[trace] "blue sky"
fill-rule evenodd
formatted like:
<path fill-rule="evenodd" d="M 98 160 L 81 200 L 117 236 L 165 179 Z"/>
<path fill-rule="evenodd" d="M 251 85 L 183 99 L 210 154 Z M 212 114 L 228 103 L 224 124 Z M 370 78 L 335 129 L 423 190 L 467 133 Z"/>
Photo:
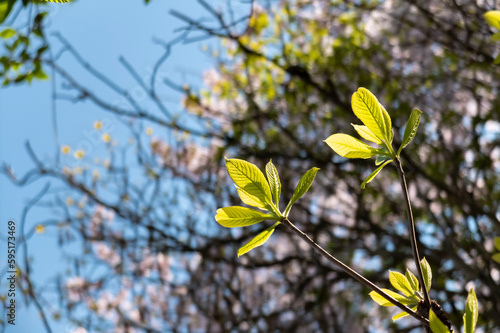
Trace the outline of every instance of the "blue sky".
<path fill-rule="evenodd" d="M 153 0 L 146 7 L 142 0 L 131 0 L 126 2 L 118 0 L 82 0 L 72 4 L 49 4 L 50 18 L 49 32 L 59 32 L 79 51 L 86 60 L 127 89 L 132 89 L 137 85 L 119 62 L 119 56 L 125 56 L 141 75 L 147 75 L 154 62 L 162 53 L 162 48 L 152 42 L 153 37 L 169 40 L 175 36 L 173 30 L 183 24 L 167 13 L 172 8 L 196 18 L 205 15 L 199 4 L 192 0 L 176 1 Z M 24 148 L 25 142 L 29 141 L 39 156 L 48 162 L 53 156 L 57 148 L 53 133 L 51 99 L 51 81 L 35 81 L 31 86 L 23 85 L 0 89 L 0 163 L 7 163 L 12 166 L 17 176 L 34 167 Z M 98 119 L 114 118 L 89 103 L 74 104 L 60 101 L 57 105 L 57 119 L 61 143 L 74 146 L 86 138 L 85 134 L 92 129 L 93 122 Z M 43 234 L 35 234 L 29 242 L 29 252 L 34 258 L 34 273 L 39 286 L 47 285 L 55 274 L 63 269 L 64 265 L 56 263 L 61 258 L 55 231 L 48 230 Z M 203 71 L 211 66 L 210 59 L 199 51 L 200 44 L 177 45 L 163 70 L 178 81 L 199 82 Z M 0 219 L 2 227 L 0 234 L 5 235 L 7 221 L 12 219 L 18 223 L 25 203 L 43 188 L 48 180 L 42 180 L 24 188 L 15 187 L 4 176 L 0 176 Z M 23 304 L 17 311 L 16 327 L 8 325 L 7 332 L 44 332 L 38 314 L 32 309 L 26 309 Z M 64 56 L 60 63 L 83 82 L 90 82 L 86 73 L 70 57 Z M 50 212 L 43 209 L 33 209 L 28 216 L 26 228 L 30 228 L 51 216 Z M 54 332 L 68 332 L 75 327 L 67 322 L 54 324 Z M 179 110 L 180 101 L 176 95 L 172 94 L 172 109 Z M 0 251 L 1 263 L 5 262 L 6 245 Z M 1 277 L 1 289 L 5 288 L 5 277 Z M 107 97 L 107 90 L 98 91 Z M 58 43 L 51 37 L 57 49 Z M 19 297 L 16 304 L 21 305 Z"/>

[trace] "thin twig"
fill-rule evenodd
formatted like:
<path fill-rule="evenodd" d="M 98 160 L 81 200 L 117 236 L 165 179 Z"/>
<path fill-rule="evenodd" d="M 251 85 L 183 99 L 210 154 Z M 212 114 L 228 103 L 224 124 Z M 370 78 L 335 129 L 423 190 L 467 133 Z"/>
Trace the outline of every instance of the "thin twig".
<path fill-rule="evenodd" d="M 431 302 L 428 293 L 424 280 L 422 269 L 420 263 L 420 259 L 418 251 L 417 239 L 415 225 L 413 217 L 409 195 L 406 181 L 403 168 L 402 167 L 400 159 L 396 157 L 395 162 L 397 168 L 404 197 L 405 197 L 405 201 L 408 218 L 411 244 L 413 255 L 418 274 L 419 279 L 421 284 L 424 296 L 424 301 L 426 306 L 430 307 Z"/>
<path fill-rule="evenodd" d="M 281 222 L 288 227 L 295 233 L 310 245 L 328 260 L 336 265 L 352 277 L 370 289 L 376 292 L 390 302 L 419 321 L 424 324 L 425 328 L 429 326 L 429 321 L 425 318 L 415 312 L 386 293 L 377 286 L 367 279 L 339 260 L 334 257 L 315 242 L 306 234 L 299 229 L 291 222 L 287 219 L 285 219 Z"/>
<path fill-rule="evenodd" d="M 122 108 L 114 104 L 111 104 L 99 97 L 74 79 L 69 73 L 52 61 L 46 61 L 46 64 L 54 68 L 56 72 L 68 82 L 72 87 L 80 92 L 80 96 L 73 100 L 77 101 L 85 99 L 89 99 L 98 106 L 117 115 L 124 116 L 130 118 L 141 118 L 155 123 L 159 125 L 188 132 L 192 135 L 207 137 L 216 137 L 215 133 L 202 131 L 189 127 L 183 125 L 175 121 L 165 120 L 141 109 L 136 109 L 138 112 Z"/>
<path fill-rule="evenodd" d="M 43 308 L 37 297 L 31 278 L 30 265 L 29 260 L 27 243 L 25 240 L 24 225 L 25 227 L 26 219 L 27 215 L 32 207 L 47 193 L 50 187 L 50 183 L 47 183 L 44 187 L 27 205 L 23 210 L 21 219 L 20 228 L 21 237 L 23 241 L 21 245 L 23 246 L 24 256 L 24 261 L 26 272 L 27 293 L 31 298 L 33 300 L 42 320 L 43 323 L 48 333 L 53 333 L 47 317 Z"/>

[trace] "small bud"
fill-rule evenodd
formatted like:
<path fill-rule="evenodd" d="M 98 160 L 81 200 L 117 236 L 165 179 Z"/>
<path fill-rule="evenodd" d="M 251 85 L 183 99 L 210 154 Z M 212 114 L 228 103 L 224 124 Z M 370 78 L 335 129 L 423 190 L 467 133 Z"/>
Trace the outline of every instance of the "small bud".
<path fill-rule="evenodd" d="M 76 152 L 75 150 L 74 157 L 77 159 L 81 159 L 85 156 L 85 152 L 82 150 L 77 150 Z"/>
<path fill-rule="evenodd" d="M 64 154 L 69 154 L 71 149 L 70 150 L 70 146 L 66 145 L 65 145 L 61 147 L 61 153 Z"/>

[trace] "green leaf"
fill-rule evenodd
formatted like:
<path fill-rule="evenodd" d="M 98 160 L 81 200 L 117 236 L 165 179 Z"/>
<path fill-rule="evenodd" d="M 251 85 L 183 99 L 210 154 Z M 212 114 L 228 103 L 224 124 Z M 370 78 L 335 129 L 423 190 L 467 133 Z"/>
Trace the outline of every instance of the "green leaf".
<path fill-rule="evenodd" d="M 496 249 L 500 251 L 500 237 L 495 237 L 494 240 L 494 244 L 496 248 Z"/>
<path fill-rule="evenodd" d="M 375 162 L 376 167 L 377 166 L 381 164 L 386 161 L 388 157 L 384 155 L 377 155 Z"/>
<path fill-rule="evenodd" d="M 272 201 L 270 190 L 265 177 L 256 165 L 240 159 L 226 159 L 226 164 L 229 175 L 236 185 L 238 187 L 245 192 L 259 201 L 262 205 L 267 207 Z"/>
<path fill-rule="evenodd" d="M 263 202 L 257 197 L 252 195 L 247 192 L 236 186 L 240 199 L 246 204 L 250 206 L 258 208 L 264 210 L 268 210 L 269 207 L 268 207 L 267 203 Z"/>
<path fill-rule="evenodd" d="M 492 259 L 498 263 L 500 263 L 500 253 L 497 253 L 493 255 L 492 258 Z"/>
<path fill-rule="evenodd" d="M 418 303 L 414 300 L 414 299 L 406 297 L 402 295 L 385 288 L 381 288 L 381 290 L 385 292 L 396 300 L 405 305 L 414 304 Z M 389 307 L 395 306 L 395 305 L 376 292 L 372 290 L 369 294 L 373 301 L 382 306 Z"/>
<path fill-rule="evenodd" d="M 421 261 L 420 264 L 423 274 L 423 278 L 425 285 L 426 290 L 428 291 L 431 289 L 432 279 L 432 273 L 431 268 L 429 264 L 424 257 Z"/>
<path fill-rule="evenodd" d="M 500 11 L 496 10 L 494 11 L 489 11 L 484 14 L 484 17 L 487 23 L 491 26 L 500 30 Z"/>
<path fill-rule="evenodd" d="M 493 63 L 496 64 L 494 65 L 500 64 L 500 54 L 498 54 L 496 58 L 495 58 Z"/>
<path fill-rule="evenodd" d="M 478 318 L 478 305 L 476 295 L 474 289 L 475 288 L 471 288 L 468 295 L 465 306 L 465 313 L 463 317 L 464 327 L 464 333 L 474 333 L 475 329 Z"/>
<path fill-rule="evenodd" d="M 236 227 L 240 227 L 252 225 L 260 222 L 264 220 L 278 220 L 279 217 L 251 209 L 246 207 L 234 206 L 219 208 L 216 213 L 215 220 L 220 224 L 225 227 L 231 228 Z"/>
<path fill-rule="evenodd" d="M 314 180 L 319 168 L 313 167 L 304 174 L 299 181 L 299 182 L 295 189 L 291 199 L 287 205 L 284 212 L 284 216 L 287 217 L 290 210 L 293 204 L 301 197 L 307 192 L 311 185 Z"/>
<path fill-rule="evenodd" d="M 389 142 L 386 143 L 389 143 L 387 144 L 392 143 L 393 136 L 392 123 L 391 119 L 388 113 L 382 104 L 379 103 L 379 107 L 381 108 L 382 114 L 383 117 L 389 133 L 388 135 L 389 137 Z"/>
<path fill-rule="evenodd" d="M 10 65 L 11 69 L 16 72 L 18 72 L 21 67 L 24 64 L 17 62 L 11 62 Z"/>
<path fill-rule="evenodd" d="M 419 291 L 419 282 L 417 277 L 407 269 L 406 268 L 405 276 L 410 283 L 411 287 L 415 293 L 416 290 L 417 291 Z"/>
<path fill-rule="evenodd" d="M 391 132 L 391 127 L 390 118 L 385 110 L 380 104 L 375 96 L 367 89 L 361 87 L 353 94 L 351 102 L 354 114 L 362 121 L 364 125 L 368 127 L 374 135 L 382 141 L 390 142 Z"/>
<path fill-rule="evenodd" d="M 269 184 L 270 185 L 271 193 L 274 199 L 274 202 L 278 208 L 279 210 L 279 200 L 281 192 L 281 183 L 279 177 L 278 172 L 276 168 L 272 162 L 272 160 L 269 160 L 271 161 L 267 163 L 266 168 L 266 173 Z"/>
<path fill-rule="evenodd" d="M 4 39 L 8 39 L 14 36 L 15 36 L 16 32 L 15 30 L 11 28 L 7 28 L 0 32 L 0 38 Z"/>
<path fill-rule="evenodd" d="M 450 333 L 446 325 L 441 322 L 441 321 L 433 311 L 434 310 L 430 309 L 429 318 L 430 327 L 432 332 L 435 333 Z"/>
<path fill-rule="evenodd" d="M 49 76 L 40 68 L 42 67 L 37 67 L 32 73 L 34 77 L 40 80 L 45 80 L 49 79 Z"/>
<path fill-rule="evenodd" d="M 262 232 L 260 233 L 249 242 L 243 246 L 238 250 L 238 257 L 239 257 L 255 248 L 264 244 L 270 237 L 273 233 L 275 229 L 280 223 L 281 222 L 276 222 L 274 225 L 268 228 Z"/>
<path fill-rule="evenodd" d="M 261 13 L 256 15 L 251 16 L 248 24 L 253 30 L 257 34 L 259 33 L 268 26 L 269 21 L 268 16 L 265 11 Z"/>
<path fill-rule="evenodd" d="M 423 111 L 417 110 L 419 109 L 414 109 L 411 114 L 407 123 L 404 134 L 402 143 L 397 153 L 398 156 L 405 147 L 412 141 L 416 134 L 419 124 L 422 112 Z"/>
<path fill-rule="evenodd" d="M 325 140 L 324 141 L 339 155 L 343 157 L 350 158 L 362 158 L 366 159 L 375 156 L 378 152 L 377 150 L 364 143 L 357 139 L 349 135 L 345 134 L 338 133 L 332 135 Z"/>
<path fill-rule="evenodd" d="M 500 32 L 496 32 L 498 33 L 493 34 L 490 38 L 491 41 L 495 41 L 496 42 L 500 41 Z"/>
<path fill-rule="evenodd" d="M 4 21 L 8 16 L 15 2 L 15 0 L 0 0 L 0 24 L 4 22 Z"/>
<path fill-rule="evenodd" d="M 392 317 L 393 322 L 394 322 L 399 319 L 405 317 L 409 315 L 407 312 L 400 312 L 400 313 Z M 415 306 L 411 308 L 414 312 L 415 311 L 417 310 L 417 306 Z"/>
<path fill-rule="evenodd" d="M 382 141 L 374 135 L 372 131 L 365 126 L 359 125 L 351 124 L 359 135 L 364 139 L 368 141 L 376 143 L 380 145 L 382 144 Z"/>
<path fill-rule="evenodd" d="M 364 189 L 366 186 L 366 184 L 370 183 L 384 167 L 388 164 L 392 162 L 392 160 L 388 160 L 371 173 L 363 182 L 361 185 L 361 189 Z"/>
<path fill-rule="evenodd" d="M 406 276 L 398 272 L 390 271 L 389 278 L 390 283 L 391 283 L 394 288 L 400 291 L 406 296 L 408 297 L 413 295 L 414 294 L 410 282 L 406 277 Z"/>

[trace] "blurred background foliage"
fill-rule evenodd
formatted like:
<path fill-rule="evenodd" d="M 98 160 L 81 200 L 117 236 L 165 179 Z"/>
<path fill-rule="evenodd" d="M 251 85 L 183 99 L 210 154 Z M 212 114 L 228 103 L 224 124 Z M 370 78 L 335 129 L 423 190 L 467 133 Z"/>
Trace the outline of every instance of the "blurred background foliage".
<path fill-rule="evenodd" d="M 226 230 L 214 221 L 216 208 L 241 203 L 225 171 L 224 156 L 249 160 L 262 168 L 271 157 L 280 172 L 285 200 L 290 198 L 301 174 L 312 167 L 321 167 L 309 194 L 295 206 L 289 219 L 332 253 L 381 287 L 388 287 L 388 269 L 400 271 L 413 268 L 403 200 L 395 168 L 389 167 L 362 191 L 360 183 L 375 167 L 372 160 L 347 160 L 335 155 L 322 141 L 335 132 L 354 134 L 351 123 L 359 123 L 350 109 L 350 96 L 361 86 L 371 90 L 390 113 L 395 130 L 395 147 L 399 146 L 405 124 L 413 107 L 423 111 L 420 129 L 412 144 L 402 153 L 421 244 L 420 252 L 432 266 L 434 279 L 430 296 L 443 306 L 453 324 L 459 329 L 467 290 L 474 285 L 480 306 L 479 326 L 485 333 L 500 328 L 500 266 L 492 260 L 494 236 L 500 235 L 500 135 L 500 71 L 492 64 L 499 47 L 489 39 L 494 32 L 484 21 L 483 14 L 499 5 L 497 1 L 367 1 L 264 1 L 245 3 L 247 13 L 237 18 L 231 4 L 200 2 L 210 19 L 202 20 L 174 10 L 171 14 L 180 20 L 179 37 L 167 44 L 148 81 L 141 79 L 126 59 L 119 59 L 148 96 L 147 102 L 135 100 L 128 91 L 87 63 L 63 36 L 57 37 L 68 53 L 84 66 L 94 79 L 125 98 L 126 103 L 113 104 L 60 65 L 44 35 L 42 6 L 22 2 L 35 12 L 28 32 L 3 30 L 4 46 L 1 56 L 3 85 L 50 78 L 44 72 L 51 68 L 65 90 L 63 98 L 87 102 L 115 116 L 127 126 L 131 140 L 115 145 L 101 122 L 94 125 L 109 149 L 106 160 L 90 162 L 92 157 L 66 146 L 52 159 L 40 159 L 28 145 L 34 168 L 24 175 L 16 175 L 8 165 L 2 172 L 20 187 L 46 178 L 64 184 L 64 192 L 41 194 L 52 206 L 60 247 L 79 247 L 79 255 L 69 255 L 68 276 L 57 279 L 57 288 L 37 292 L 30 282 L 29 267 L 20 267 L 25 296 L 29 302 L 41 297 L 57 297 L 56 305 L 39 309 L 50 332 L 50 321 L 65 317 L 85 332 L 418 332 L 422 328 L 411 318 L 392 323 L 394 312 L 377 306 L 369 299 L 367 290 L 330 265 L 289 232 L 279 228 L 267 244 L 238 259 L 236 250 L 267 224 L 241 230 Z M 172 48 L 178 42 L 201 43 L 214 66 L 205 72 L 201 86 L 192 86 L 158 75 Z M 172 111 L 161 98 L 163 90 L 172 89 L 183 94 L 181 109 Z M 63 157 L 75 154 L 73 164 Z M 14 20 L 14 12 L 6 20 Z"/>

